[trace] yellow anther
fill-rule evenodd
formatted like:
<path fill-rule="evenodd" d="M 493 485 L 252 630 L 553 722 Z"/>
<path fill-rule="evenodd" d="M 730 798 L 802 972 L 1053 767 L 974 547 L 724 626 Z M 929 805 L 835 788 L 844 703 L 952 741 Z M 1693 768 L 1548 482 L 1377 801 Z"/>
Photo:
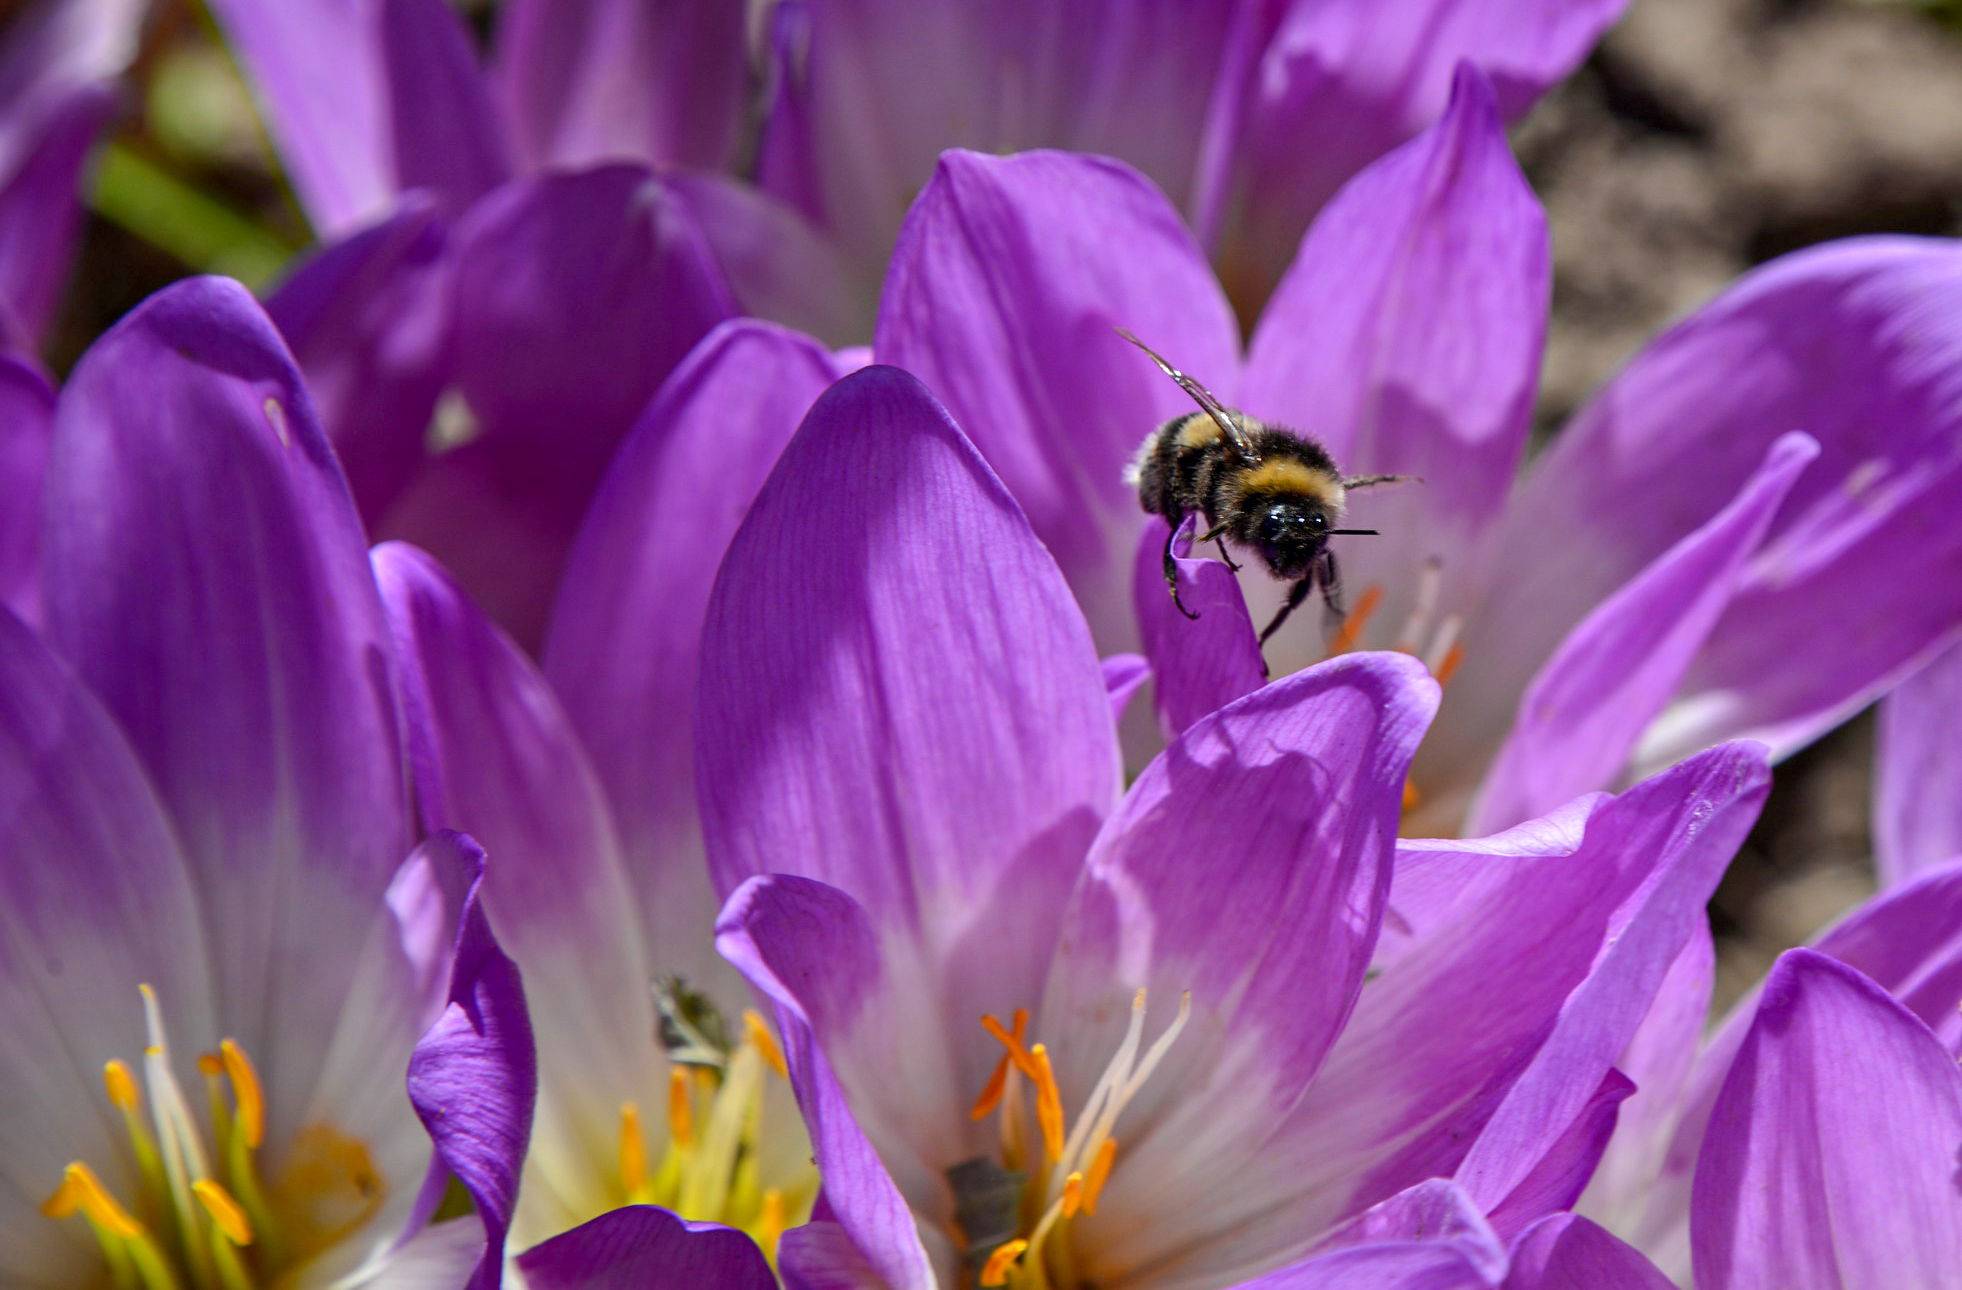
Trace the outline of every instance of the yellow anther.
<path fill-rule="evenodd" d="M 1066 1178 L 1061 1199 L 1061 1212 L 1064 1219 L 1074 1218 L 1081 1205 L 1084 1188 L 1084 1174 L 1080 1171 L 1073 1171 Z"/>
<path fill-rule="evenodd" d="M 647 1179 L 647 1159 L 638 1105 L 632 1101 L 624 1101 L 620 1108 L 619 1148 L 618 1152 L 620 1177 L 624 1189 L 630 1200 L 645 1187 Z"/>
<path fill-rule="evenodd" d="M 756 1227 L 755 1240 L 766 1255 L 774 1259 L 777 1243 L 788 1224 L 788 1213 L 781 1191 L 770 1187 L 763 1192 Z"/>
<path fill-rule="evenodd" d="M 254 1237 L 251 1224 L 243 1208 L 221 1185 L 211 1179 L 198 1179 L 191 1184 L 192 1190 L 220 1231 L 236 1246 L 250 1245 Z"/>
<path fill-rule="evenodd" d="M 689 1094 L 688 1079 L 685 1068 L 677 1065 L 671 1068 L 668 1104 L 668 1116 L 671 1139 L 677 1147 L 685 1150 L 692 1147 L 694 1140 L 692 1107 Z"/>
<path fill-rule="evenodd" d="M 1000 1287 L 1006 1284 L 1009 1269 L 1028 1247 L 1029 1241 L 1018 1238 L 1007 1242 L 996 1248 L 987 1261 L 980 1275 L 979 1284 L 983 1287 Z"/>
<path fill-rule="evenodd" d="M 1407 812 L 1416 808 L 1421 800 L 1421 794 L 1412 780 L 1407 779 L 1402 793 L 1402 809 Z"/>
<path fill-rule="evenodd" d="M 39 1210 L 44 1216 L 55 1219 L 67 1218 L 77 1212 L 81 1201 L 81 1190 L 72 1177 L 65 1173 L 63 1179 L 54 1192 L 39 1204 Z"/>
<path fill-rule="evenodd" d="M 231 1081 L 237 1105 L 239 1125 L 247 1147 L 257 1149 L 262 1143 L 264 1131 L 264 1104 L 262 1088 L 255 1069 L 241 1048 L 228 1037 L 221 1042 L 221 1056 L 225 1071 Z"/>
<path fill-rule="evenodd" d="M 1346 653 L 1355 649 L 1371 617 L 1382 602 L 1384 593 L 1381 585 L 1372 583 L 1362 593 L 1355 607 L 1343 623 L 1329 649 L 1330 656 Z"/>
<path fill-rule="evenodd" d="M 766 1064 L 781 1078 L 788 1079 L 787 1066 L 783 1055 L 762 1017 L 754 1009 L 745 1009 L 743 1015 L 746 1033 L 749 1040 L 758 1050 Z"/>
<path fill-rule="evenodd" d="M 1000 1104 L 1005 1091 L 1010 1059 L 1006 1054 L 998 1063 L 993 1073 L 970 1112 L 971 1119 L 977 1121 L 984 1119 Z"/>
<path fill-rule="evenodd" d="M 209 1079 L 224 1075 L 225 1070 L 222 1058 L 218 1053 L 208 1052 L 199 1055 L 195 1061 L 200 1074 Z"/>
<path fill-rule="evenodd" d="M 1097 1151 L 1085 1176 L 1081 1203 L 1083 1212 L 1087 1215 L 1095 1215 L 1098 1199 L 1112 1168 L 1117 1144 L 1115 1138 L 1106 1138 Z"/>
<path fill-rule="evenodd" d="M 1437 669 L 1434 676 L 1440 687 L 1446 686 L 1464 661 L 1464 649 L 1461 643 L 1453 643 Z"/>
<path fill-rule="evenodd" d="M 1061 1158 L 1065 1142 L 1063 1113 L 1060 1094 L 1047 1053 L 1046 1046 L 1039 1043 L 1028 1051 L 1036 1070 L 1033 1076 L 1037 1092 L 1037 1115 L 1047 1157 L 1052 1162 Z"/>
<path fill-rule="evenodd" d="M 1028 1049 L 1024 1047 L 1023 1041 L 1028 1015 L 1026 1010 L 1018 1009 L 1014 1015 L 1014 1029 L 1011 1034 L 992 1014 L 983 1016 L 982 1024 L 989 1034 L 1003 1044 L 1016 1068 L 1032 1080 L 1037 1078 L 1035 1063 Z"/>
<path fill-rule="evenodd" d="M 72 1213 L 77 1206 L 99 1227 L 125 1239 L 132 1239 L 143 1235 L 145 1230 L 142 1224 L 119 1205 L 85 1163 L 75 1161 L 66 1167 L 63 1191 L 72 1190 L 73 1201 L 65 1212 Z"/>
<path fill-rule="evenodd" d="M 129 1067 L 119 1059 L 112 1059 L 104 1064 L 104 1078 L 108 1096 L 112 1103 L 124 1112 L 135 1111 L 140 1104 L 139 1091 Z"/>

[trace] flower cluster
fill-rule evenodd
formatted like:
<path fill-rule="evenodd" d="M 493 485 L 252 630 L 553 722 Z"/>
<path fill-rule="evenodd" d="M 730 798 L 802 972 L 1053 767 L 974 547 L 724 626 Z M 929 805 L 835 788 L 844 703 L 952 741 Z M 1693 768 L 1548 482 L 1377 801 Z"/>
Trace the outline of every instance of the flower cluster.
<path fill-rule="evenodd" d="M 99 337 L 58 388 L 32 356 L 73 240 L 73 184 L 140 11 L 47 0 L 0 48 L 0 451 L 0 1168 L 0 1282 L 142 1290 L 435 1286 L 1103 1290 L 1628 1290 L 1940 1286 L 1962 1267 L 1954 1166 L 1962 1140 L 1962 818 L 1955 809 L 1962 645 L 1962 246 L 1907 236 L 1834 243 L 1766 264 L 1652 343 L 1527 461 L 1550 278 L 1546 223 L 1504 131 L 1620 12 L 1610 0 L 1499 7 L 1449 0 L 1288 3 L 506 0 L 488 56 L 447 0 L 212 0 L 324 245 L 263 300 L 219 277 L 169 286 Z M 1124 467 L 1150 428 L 1189 408 L 1118 330 L 1136 332 L 1235 406 L 1313 435 L 1349 472 L 1417 477 L 1350 502 L 1346 620 L 1255 638 L 1275 596 L 1139 506 Z M 1881 724 L 1877 845 L 1889 889 L 1772 973 L 1706 1040 L 1714 954 L 1705 905 L 1760 812 L 1775 762 L 1890 690 Z"/>

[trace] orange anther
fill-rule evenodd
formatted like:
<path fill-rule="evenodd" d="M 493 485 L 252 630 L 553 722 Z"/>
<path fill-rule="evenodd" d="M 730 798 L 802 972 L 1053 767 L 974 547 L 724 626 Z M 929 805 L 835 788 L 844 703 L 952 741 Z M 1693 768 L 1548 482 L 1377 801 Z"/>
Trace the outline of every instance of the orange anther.
<path fill-rule="evenodd" d="M 1053 1161 L 1060 1159 L 1065 1144 L 1064 1119 L 1060 1095 L 1045 1045 L 1038 1043 L 1029 1052 L 1037 1071 L 1033 1077 L 1037 1092 L 1037 1115 L 1048 1160 Z"/>
<path fill-rule="evenodd" d="M 1018 1009 L 1014 1016 L 1015 1028 L 1011 1034 L 992 1014 L 982 1016 L 982 1024 L 989 1034 L 1003 1044 L 1017 1069 L 1032 1080 L 1037 1078 L 1035 1063 L 1029 1051 L 1022 1042 L 1028 1015 L 1026 1010 Z"/>
<path fill-rule="evenodd" d="M 223 1064 L 232 1086 L 237 1105 L 238 1120 L 246 1145 L 257 1150 L 263 1139 L 265 1114 L 262 1087 L 254 1067 L 242 1049 L 230 1038 L 222 1040 L 220 1051 Z"/>
<path fill-rule="evenodd" d="M 1060 1202 L 1062 1217 L 1066 1219 L 1073 1218 L 1080 1208 L 1084 1187 L 1084 1174 L 1080 1171 L 1073 1171 L 1067 1176 Z"/>
<path fill-rule="evenodd" d="M 1098 1198 L 1112 1168 L 1116 1146 L 1116 1139 L 1107 1137 L 1097 1151 L 1085 1176 L 1081 1203 L 1083 1212 L 1088 1215 L 1095 1215 Z"/>
<path fill-rule="evenodd" d="M 781 1078 L 788 1079 L 788 1072 L 784 1056 L 761 1016 L 754 1009 L 745 1009 L 743 1016 L 747 1038 L 758 1050 L 766 1064 Z"/>
<path fill-rule="evenodd" d="M 618 1151 L 620 1176 L 623 1188 L 630 1199 L 645 1186 L 647 1175 L 646 1151 L 638 1106 L 633 1100 L 621 1103 Z"/>
<path fill-rule="evenodd" d="M 1009 1269 L 1028 1247 L 1029 1241 L 1018 1238 L 1009 1241 L 996 1248 L 985 1264 L 979 1279 L 980 1286 L 991 1288 L 1005 1286 Z"/>
<path fill-rule="evenodd" d="M 1380 605 L 1384 594 L 1381 585 L 1372 583 L 1362 593 L 1354 609 L 1343 623 L 1329 649 L 1330 656 L 1347 653 L 1355 649 L 1371 617 Z"/>
<path fill-rule="evenodd" d="M 677 1065 L 671 1068 L 668 1104 L 668 1114 L 671 1137 L 677 1148 L 686 1149 L 693 1145 L 693 1118 L 686 1069 Z"/>
<path fill-rule="evenodd" d="M 998 1063 L 994 1071 L 970 1112 L 971 1119 L 977 1121 L 982 1120 L 996 1109 L 1001 1101 L 1005 1091 L 1010 1059 L 1006 1054 Z"/>
<path fill-rule="evenodd" d="M 112 1103 L 125 1112 L 137 1110 L 140 1100 L 138 1090 L 129 1067 L 120 1059 L 111 1059 L 104 1066 L 104 1077 L 107 1093 Z"/>
<path fill-rule="evenodd" d="M 1446 653 L 1436 672 L 1435 677 L 1440 687 L 1447 685 L 1464 661 L 1464 649 L 1461 643 L 1454 642 Z"/>

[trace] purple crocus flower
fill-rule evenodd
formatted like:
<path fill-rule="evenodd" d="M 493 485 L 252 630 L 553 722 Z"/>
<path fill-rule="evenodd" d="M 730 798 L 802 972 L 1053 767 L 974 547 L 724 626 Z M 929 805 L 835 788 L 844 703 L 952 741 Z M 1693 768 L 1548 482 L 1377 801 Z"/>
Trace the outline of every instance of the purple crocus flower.
<path fill-rule="evenodd" d="M 1962 645 L 1953 646 L 1898 687 L 1881 704 L 1875 770 L 1874 839 L 1876 861 L 1883 885 L 1897 885 L 1927 869 L 1962 856 L 1962 766 L 1962 753 L 1955 734 L 1962 725 Z"/>
<path fill-rule="evenodd" d="M 1316 435 L 1350 473 L 1415 473 L 1425 481 L 1355 495 L 1348 522 L 1383 536 L 1336 539 L 1352 615 L 1327 644 L 1304 613 L 1270 643 L 1267 661 L 1283 674 L 1335 648 L 1405 648 L 1449 681 L 1442 709 L 1414 765 L 1415 831 L 1500 828 L 1735 735 L 1763 739 L 1778 757 L 1810 740 L 1914 669 L 1962 623 L 1962 531 L 1944 521 L 1961 491 L 1962 251 L 1946 239 L 1876 238 L 1829 244 L 1767 265 L 1653 343 L 1584 407 L 1519 481 L 1547 311 L 1545 219 L 1508 153 L 1493 90 L 1467 68 L 1439 125 L 1360 173 L 1316 219 L 1240 362 L 1231 311 L 1171 205 L 1141 177 L 1109 161 L 1056 154 L 946 156 L 901 233 L 881 309 L 875 357 L 912 371 L 933 388 L 1015 494 L 1078 594 L 1107 653 L 1144 644 L 1172 727 L 1251 690 L 1262 678 L 1252 639 L 1219 571 L 1187 567 L 1197 600 L 1218 606 L 1195 624 L 1177 617 L 1157 573 L 1162 527 L 1138 539 L 1138 509 L 1121 467 L 1154 422 L 1191 405 L 1111 328 L 1124 325 L 1248 413 Z M 1282 588 L 1252 569 L 1238 581 L 1264 624 Z M 1844 591 L 1861 587 L 1860 631 L 1847 630 Z M 1137 627 L 1123 599 L 1136 576 Z"/>
<path fill-rule="evenodd" d="M 354 511 L 295 366 L 262 313 L 238 284 L 204 278 L 176 285 L 133 312 L 85 354 L 59 400 L 47 477 L 42 558 L 45 639 L 0 612 L 0 865 L 10 886 L 4 946 L 6 1043 L 0 1054 L 0 1157 L 11 1183 L 0 1213 L 0 1279 L 17 1286 L 494 1285 L 531 1108 L 532 1059 L 520 984 L 475 905 L 483 858 L 469 838 L 441 833 L 414 847 L 388 635 Z M 475 1199 L 477 1218 L 424 1229 L 452 1173 Z"/>
<path fill-rule="evenodd" d="M 702 646 L 696 770 L 711 870 L 730 896 L 718 945 L 773 1003 L 825 1190 L 817 1221 L 784 1237 L 780 1262 L 798 1284 L 953 1285 L 958 1266 L 1015 1285 L 1050 1270 L 1112 1287 L 1365 1284 L 1317 1279 L 1311 1264 L 1372 1240 L 1365 1212 L 1430 1179 L 1450 1176 L 1502 1242 L 1567 1206 L 1589 1174 L 1629 1083 L 1613 1069 L 1766 789 L 1763 750 L 1735 745 L 1706 753 L 1615 798 L 1594 795 L 1501 836 L 1474 842 L 1394 842 L 1405 774 L 1438 692 L 1419 662 L 1389 654 L 1357 654 L 1279 681 L 1197 720 L 1123 792 L 1112 703 L 1082 613 L 1023 513 L 932 397 L 910 375 L 877 366 L 844 378 L 818 401 L 743 523 L 721 570 Z"/>

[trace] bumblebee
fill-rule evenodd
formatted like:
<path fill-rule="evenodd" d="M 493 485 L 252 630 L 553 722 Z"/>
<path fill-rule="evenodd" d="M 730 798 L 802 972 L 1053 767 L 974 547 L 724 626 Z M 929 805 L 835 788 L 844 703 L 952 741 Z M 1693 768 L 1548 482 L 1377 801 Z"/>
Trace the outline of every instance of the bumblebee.
<path fill-rule="evenodd" d="M 1118 334 L 1141 349 L 1198 404 L 1200 411 L 1175 417 L 1156 429 L 1144 442 L 1126 478 L 1138 488 L 1142 509 L 1163 516 L 1170 527 L 1163 555 L 1164 574 L 1176 608 L 1188 618 L 1198 617 L 1179 601 L 1173 545 L 1185 517 L 1197 512 L 1209 526 L 1196 541 L 1217 541 L 1222 559 L 1236 574 L 1239 569 L 1225 545 L 1228 539 L 1257 556 L 1275 578 L 1294 583 L 1283 605 L 1258 638 L 1263 646 L 1314 588 L 1319 588 L 1331 618 L 1339 622 L 1343 615 L 1338 567 L 1327 540 L 1340 535 L 1377 535 L 1377 530 L 1339 528 L 1347 491 L 1414 478 L 1400 475 L 1343 476 L 1323 446 L 1287 428 L 1267 425 L 1223 406 L 1201 383 L 1171 365 L 1130 332 L 1119 327 Z"/>

